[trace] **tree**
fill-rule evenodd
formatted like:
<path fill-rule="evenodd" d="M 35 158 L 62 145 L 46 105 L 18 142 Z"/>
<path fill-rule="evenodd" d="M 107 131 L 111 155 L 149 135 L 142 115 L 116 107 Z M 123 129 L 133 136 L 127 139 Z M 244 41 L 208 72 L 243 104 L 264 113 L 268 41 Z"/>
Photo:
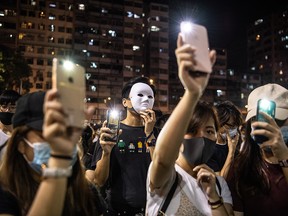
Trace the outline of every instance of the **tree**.
<path fill-rule="evenodd" d="M 28 77 L 32 74 L 32 70 L 30 66 L 29 66 L 24 58 L 19 51 L 16 51 L 6 46 L 0 44 L 0 90 L 9 89 L 17 89 L 24 88 L 24 89 L 29 91 L 29 85 L 25 85 L 30 82 L 29 81 Z"/>

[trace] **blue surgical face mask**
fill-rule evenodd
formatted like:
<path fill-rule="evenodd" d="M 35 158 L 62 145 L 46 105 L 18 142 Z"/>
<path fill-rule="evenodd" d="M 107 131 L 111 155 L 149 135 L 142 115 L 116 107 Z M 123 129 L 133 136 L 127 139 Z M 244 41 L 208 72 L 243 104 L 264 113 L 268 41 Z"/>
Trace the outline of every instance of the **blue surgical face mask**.
<path fill-rule="evenodd" d="M 233 128 L 235 129 L 229 129 L 228 132 L 231 138 L 235 137 L 237 133 L 237 128 Z M 224 133 L 220 133 L 221 138 L 224 140 L 228 139 L 227 138 L 227 135 L 225 131 Z"/>
<path fill-rule="evenodd" d="M 33 147 L 34 155 L 33 161 L 29 161 L 25 155 L 23 155 L 25 159 L 33 170 L 37 172 L 38 174 L 42 174 L 42 166 L 47 166 L 49 158 L 50 158 L 50 145 L 46 142 L 37 142 L 33 143 L 33 144 L 26 139 L 24 137 L 24 140 L 32 149 Z M 71 165 L 73 166 L 77 160 L 77 149 L 75 146 L 75 149 L 73 153 Z"/>

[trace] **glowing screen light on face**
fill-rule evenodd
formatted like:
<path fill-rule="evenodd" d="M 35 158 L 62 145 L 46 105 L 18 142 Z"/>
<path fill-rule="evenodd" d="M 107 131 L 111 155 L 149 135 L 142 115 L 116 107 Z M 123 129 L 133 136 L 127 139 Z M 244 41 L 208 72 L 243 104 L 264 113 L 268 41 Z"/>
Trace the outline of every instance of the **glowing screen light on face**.
<path fill-rule="evenodd" d="M 192 30 L 192 23 L 188 21 L 185 21 L 181 22 L 180 26 L 181 32 L 191 32 Z"/>

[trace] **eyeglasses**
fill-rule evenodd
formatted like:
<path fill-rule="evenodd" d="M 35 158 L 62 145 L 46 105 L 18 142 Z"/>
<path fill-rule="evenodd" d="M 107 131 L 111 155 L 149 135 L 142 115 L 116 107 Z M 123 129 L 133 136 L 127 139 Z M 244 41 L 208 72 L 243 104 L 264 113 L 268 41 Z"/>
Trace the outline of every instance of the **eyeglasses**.
<path fill-rule="evenodd" d="M 14 112 L 16 109 L 16 105 L 15 104 L 7 103 L 9 104 L 4 104 L 0 105 L 0 111 L 3 112 Z"/>

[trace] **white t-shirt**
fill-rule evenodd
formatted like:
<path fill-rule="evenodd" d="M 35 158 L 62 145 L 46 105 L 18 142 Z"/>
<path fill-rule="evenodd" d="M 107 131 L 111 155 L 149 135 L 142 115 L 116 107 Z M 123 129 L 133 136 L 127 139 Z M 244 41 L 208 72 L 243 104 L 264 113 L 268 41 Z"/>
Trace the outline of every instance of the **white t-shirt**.
<path fill-rule="evenodd" d="M 181 204 L 180 199 L 182 201 L 181 194 L 185 194 L 191 203 L 192 206 L 196 207 L 199 212 L 195 215 L 212 215 L 211 208 L 208 204 L 208 200 L 206 196 L 198 185 L 196 179 L 190 175 L 179 166 L 175 163 L 175 168 L 179 175 L 178 184 L 172 199 L 165 213 L 167 215 L 175 216 L 178 211 L 179 213 L 179 208 Z M 157 215 L 159 208 L 162 204 L 164 198 L 166 198 L 165 194 L 167 194 L 174 182 L 176 172 L 169 182 L 167 186 L 167 192 L 164 192 L 164 196 L 159 195 L 155 191 L 151 192 L 150 187 L 150 172 L 151 166 L 153 162 L 151 162 L 148 172 L 147 179 L 147 192 L 146 215 L 149 216 L 153 216 Z M 221 195 L 223 199 L 224 203 L 228 203 L 232 204 L 232 199 L 230 191 L 226 182 L 223 177 L 217 176 L 218 179 L 221 186 Z M 219 192 L 216 186 L 218 194 Z"/>

